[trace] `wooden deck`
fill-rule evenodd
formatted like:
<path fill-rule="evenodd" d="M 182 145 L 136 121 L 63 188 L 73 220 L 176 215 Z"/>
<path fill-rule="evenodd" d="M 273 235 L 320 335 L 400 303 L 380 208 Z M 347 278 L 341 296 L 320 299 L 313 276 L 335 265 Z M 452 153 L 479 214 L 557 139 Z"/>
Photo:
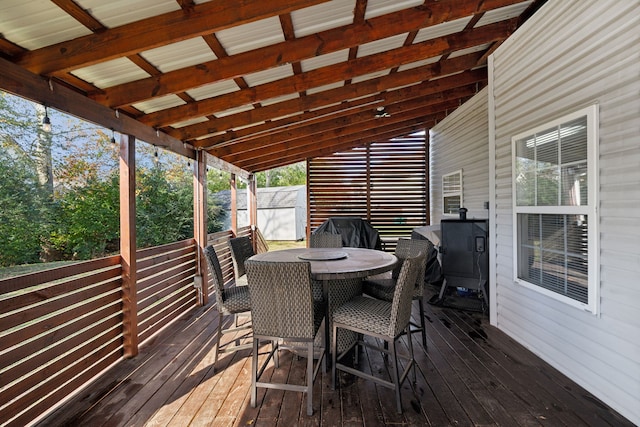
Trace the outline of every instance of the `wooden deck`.
<path fill-rule="evenodd" d="M 177 322 L 142 350 L 138 357 L 124 362 L 110 371 L 86 391 L 76 396 L 59 411 L 42 421 L 42 425 L 121 426 L 320 426 L 378 426 L 401 425 L 428 426 L 633 426 L 629 422 L 583 389 L 489 324 L 481 314 L 425 305 L 428 328 L 428 350 L 423 348 L 417 335 L 413 337 L 419 369 L 416 387 L 405 381 L 403 392 L 404 415 L 395 414 L 393 391 L 343 373 L 340 378 L 341 388 L 331 391 L 329 374 L 319 374 L 314 391 L 314 416 L 307 417 L 302 393 L 259 390 L 257 408 L 250 408 L 250 351 L 221 355 L 217 370 L 213 370 L 213 344 L 217 323 L 217 311 L 210 305 Z M 273 379 L 303 382 L 306 361 L 283 351 L 280 368 L 272 372 Z M 361 361 L 368 370 L 384 375 L 387 368 L 380 354 L 368 350 Z"/>

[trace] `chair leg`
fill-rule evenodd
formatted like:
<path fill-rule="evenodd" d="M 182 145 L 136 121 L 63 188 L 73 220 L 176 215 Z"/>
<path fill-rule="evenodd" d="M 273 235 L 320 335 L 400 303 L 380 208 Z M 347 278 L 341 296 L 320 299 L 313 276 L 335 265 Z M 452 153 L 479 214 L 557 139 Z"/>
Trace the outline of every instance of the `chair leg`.
<path fill-rule="evenodd" d="M 411 333 L 411 326 L 410 323 L 407 327 L 407 333 L 408 343 L 410 355 L 409 366 L 412 371 L 413 384 L 416 384 L 417 381 L 416 366 L 414 355 L 412 340 Z"/>
<path fill-rule="evenodd" d="M 314 376 L 313 378 L 314 370 L 314 361 L 313 354 L 314 352 L 313 341 L 308 342 L 307 359 L 307 415 L 312 417 L 313 413 L 313 384 Z"/>
<path fill-rule="evenodd" d="M 213 369 L 215 373 L 215 367 L 217 363 L 220 349 L 221 338 L 222 334 L 222 325 L 223 317 L 221 313 L 217 313 L 219 314 L 218 319 L 217 336 L 214 355 L 214 358 Z"/>
<path fill-rule="evenodd" d="M 418 299 L 419 306 L 420 322 L 422 330 L 421 329 L 422 335 L 422 341 L 424 349 L 427 350 L 426 329 L 425 320 L 424 303 L 422 298 Z"/>
<path fill-rule="evenodd" d="M 271 344 L 272 348 L 274 365 L 276 369 L 279 368 L 279 351 L 278 342 L 272 339 Z"/>
<path fill-rule="evenodd" d="M 257 381 L 258 361 L 258 338 L 253 337 L 253 342 L 252 361 L 251 386 L 251 407 L 254 408 L 256 407 L 257 393 L 257 384 L 256 386 Z"/>
<path fill-rule="evenodd" d="M 333 328 L 333 332 L 331 340 L 331 350 L 332 358 L 331 371 L 332 369 L 331 376 L 332 379 L 331 384 L 331 389 L 334 390 L 336 389 L 336 380 L 337 382 L 336 373 L 337 351 L 337 327 L 334 322 Z"/>
<path fill-rule="evenodd" d="M 392 377 L 395 388 L 396 399 L 397 411 L 398 414 L 402 414 L 402 408 L 400 391 L 400 384 L 397 358 L 395 340 L 392 339 L 389 343 L 391 350 L 390 348 L 391 365 Z"/>

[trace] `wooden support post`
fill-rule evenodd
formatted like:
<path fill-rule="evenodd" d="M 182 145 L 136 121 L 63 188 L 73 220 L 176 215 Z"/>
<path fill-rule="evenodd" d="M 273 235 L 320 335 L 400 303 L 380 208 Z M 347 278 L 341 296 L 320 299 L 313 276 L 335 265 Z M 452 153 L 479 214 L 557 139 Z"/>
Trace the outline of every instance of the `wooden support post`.
<path fill-rule="evenodd" d="M 194 278 L 194 285 L 198 292 L 198 305 L 206 305 L 208 302 L 208 280 L 206 260 L 204 258 L 204 248 L 206 247 L 208 239 L 207 234 L 207 210 L 206 159 L 204 151 L 198 151 L 196 157 L 193 173 L 194 194 L 194 239 L 196 243 L 196 254 L 197 260 L 196 272 Z"/>
<path fill-rule="evenodd" d="M 136 210 L 135 193 L 136 188 L 135 175 L 135 137 L 122 134 L 120 144 L 120 157 L 119 161 L 120 177 L 120 245 L 122 269 L 123 330 L 124 346 L 124 357 L 129 358 L 136 356 L 138 352 L 137 296 L 136 235 L 136 229 L 135 214 Z"/>
<path fill-rule="evenodd" d="M 247 187 L 247 206 L 250 228 L 251 226 L 251 237 L 255 253 L 257 251 L 257 242 L 256 235 L 255 231 L 257 227 L 257 185 L 255 175 L 251 173 Z"/>
<path fill-rule="evenodd" d="M 231 229 L 234 236 L 237 236 L 237 178 L 235 174 L 231 172 L 230 179 L 230 196 L 231 214 L 230 212 L 231 218 Z"/>

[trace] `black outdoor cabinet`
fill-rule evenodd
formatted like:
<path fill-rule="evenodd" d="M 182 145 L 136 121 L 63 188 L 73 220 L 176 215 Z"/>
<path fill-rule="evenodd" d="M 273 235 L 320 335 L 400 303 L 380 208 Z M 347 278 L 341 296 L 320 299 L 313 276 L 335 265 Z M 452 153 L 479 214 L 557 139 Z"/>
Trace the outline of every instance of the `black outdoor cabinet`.
<path fill-rule="evenodd" d="M 488 305 L 488 220 L 476 219 L 463 220 L 459 219 L 442 219 L 441 224 L 441 242 L 440 247 L 442 268 L 444 277 L 444 281 L 439 296 L 441 300 L 447 287 L 463 288 L 481 293 L 487 308 Z"/>

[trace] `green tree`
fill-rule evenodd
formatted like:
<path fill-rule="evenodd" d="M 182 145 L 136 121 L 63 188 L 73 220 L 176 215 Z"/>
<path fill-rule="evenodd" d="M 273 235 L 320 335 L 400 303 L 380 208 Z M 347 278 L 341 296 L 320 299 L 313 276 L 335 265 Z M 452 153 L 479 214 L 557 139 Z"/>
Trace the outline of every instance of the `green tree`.
<path fill-rule="evenodd" d="M 41 245 L 41 239 L 46 229 L 46 216 L 44 200 L 46 196 L 38 182 L 38 178 L 28 160 L 12 151 L 4 141 L 0 146 L 0 207 L 0 250 L 0 266 L 9 266 L 18 264 L 38 262 L 39 258 Z"/>
<path fill-rule="evenodd" d="M 119 251 L 119 175 L 113 172 L 107 180 L 91 179 L 82 185 L 63 193 L 56 203 L 56 226 L 50 237 L 53 247 L 59 251 L 65 259 L 89 259 L 102 256 Z"/>

